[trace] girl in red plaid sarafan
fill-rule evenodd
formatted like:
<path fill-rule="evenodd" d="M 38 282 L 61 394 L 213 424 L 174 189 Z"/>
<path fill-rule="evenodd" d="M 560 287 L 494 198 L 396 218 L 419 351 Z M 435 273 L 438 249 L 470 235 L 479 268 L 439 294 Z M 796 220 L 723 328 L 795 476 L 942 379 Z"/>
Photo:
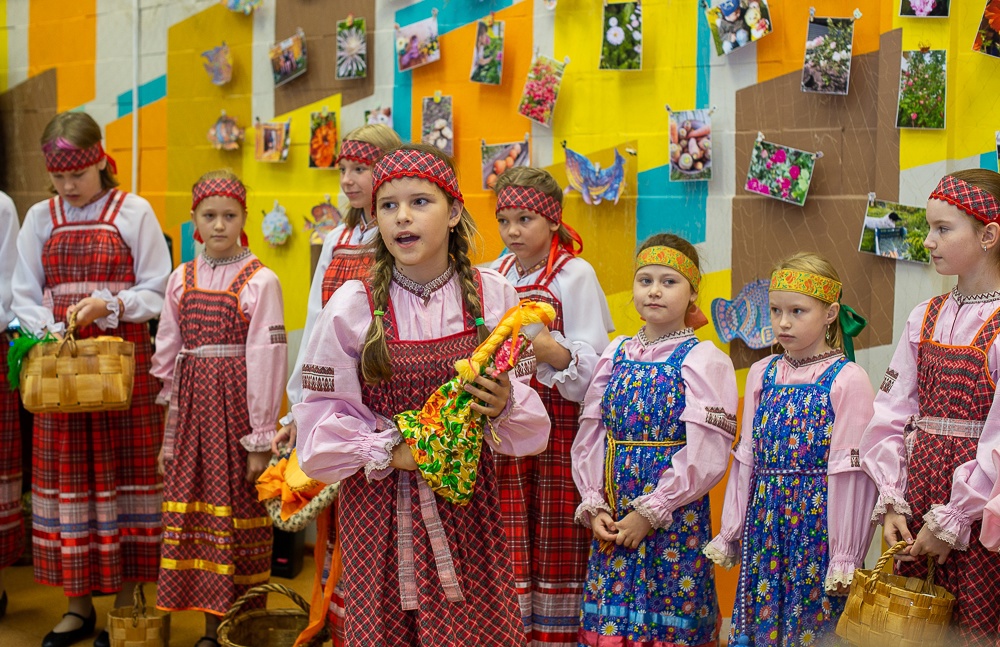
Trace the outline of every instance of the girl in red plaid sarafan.
<path fill-rule="evenodd" d="M 549 421 L 538 395 L 524 378 L 501 376 L 494 380 L 481 376 L 465 388 L 481 401 L 471 408 L 488 416 L 500 442 L 486 432 L 473 498 L 466 505 L 455 505 L 435 494 L 416 470 L 418 465 L 391 419 L 397 412 L 420 408 L 431 394 L 454 376 L 455 361 L 468 357 L 519 298 L 515 290 L 494 270 L 472 268 L 468 253 L 476 227 L 465 207 L 452 162 L 437 148 L 411 143 L 380 157 L 373 170 L 373 208 L 379 228 L 370 280 L 349 280 L 334 294 L 317 321 L 302 370 L 303 401 L 292 408 L 300 432 L 296 444 L 303 469 L 309 476 L 326 483 L 341 481 L 339 523 L 344 568 L 345 646 L 410 645 L 511 647 L 525 644 L 510 555 L 502 525 L 493 454 L 526 455 L 541 453 L 548 439 Z"/>
<path fill-rule="evenodd" d="M 13 309 L 24 329 L 35 334 L 61 334 L 70 314 L 76 314 L 77 338 L 108 334 L 135 343 L 135 376 L 131 408 L 125 411 L 36 415 L 34 419 L 32 481 L 34 574 L 39 583 L 63 587 L 70 610 L 42 642 L 48 647 L 68 645 L 92 634 L 97 623 L 91 593 L 118 593 L 117 606 L 131 605 L 133 584 L 156 581 L 161 533 L 161 481 L 156 472 L 156 458 L 163 434 L 162 410 L 155 405 L 156 385 L 149 373 L 152 351 L 148 321 L 159 315 L 171 262 L 157 218 L 146 199 L 116 189 L 115 164 L 102 148 L 100 126 L 85 112 L 59 113 L 46 127 L 40 141 L 55 196 L 28 209 L 18 239 L 18 260 L 13 283 Z M 109 644 L 105 631 L 94 644 Z"/>
<path fill-rule="evenodd" d="M 957 285 L 949 292 L 919 304 L 910 315 L 874 403 L 874 416 L 863 436 L 860 449 L 863 469 L 871 476 L 880 491 L 872 520 L 883 523 L 884 538 L 890 545 L 902 539 L 912 544 L 897 555 L 896 572 L 908 576 L 926 577 L 926 554 L 937 556 L 939 564 L 934 580 L 958 598 L 952 621 L 961 645 L 1000 645 L 1000 554 L 988 552 L 978 540 L 983 513 L 998 472 L 990 454 L 1000 443 L 1000 416 L 995 408 L 1000 367 L 1000 345 L 995 343 L 1000 327 L 1000 175 L 992 171 L 971 168 L 944 176 L 928 200 L 926 215 L 930 230 L 923 242 L 939 275 L 957 276 Z"/>
<path fill-rule="evenodd" d="M 6 614 L 8 597 L 2 579 L 4 569 L 14 564 L 24 551 L 23 518 L 21 505 L 22 473 L 21 434 L 18 397 L 17 392 L 10 389 L 7 380 L 8 367 L 6 350 L 8 339 L 5 332 L 14 317 L 11 307 L 11 285 L 17 257 L 16 244 L 19 228 L 19 221 L 13 201 L 4 193 L 0 192 L 0 339 L 3 349 L 0 353 L 0 446 L 3 450 L 0 454 L 0 619 Z"/>
<path fill-rule="evenodd" d="M 173 271 L 168 282 L 151 373 L 165 384 L 156 401 L 169 407 L 160 464 L 164 479 L 164 537 L 156 606 L 166 610 L 199 610 L 205 612 L 205 634 L 198 647 L 217 645 L 216 630 L 222 616 L 243 593 L 269 579 L 272 537 L 271 520 L 256 495 L 254 484 L 268 463 L 276 419 L 281 407 L 287 359 L 282 294 L 277 276 L 246 248 L 246 190 L 239 178 L 227 171 L 215 171 L 205 174 L 193 187 L 192 217 L 196 230 L 195 239 L 205 244 L 202 254 Z"/>
<path fill-rule="evenodd" d="M 614 328 L 604 293 L 592 266 L 578 255 L 583 249 L 579 235 L 563 221 L 562 204 L 563 191 L 547 171 L 527 167 L 515 167 L 503 173 L 494 187 L 497 194 L 496 216 L 500 234 L 509 251 L 492 265 L 515 287 L 520 297 L 551 304 L 557 313 L 550 330 L 543 330 L 533 339 L 532 350 L 514 371 L 531 376 L 531 386 L 537 390 L 553 423 L 548 447 L 540 455 L 522 458 L 498 456 L 496 462 L 504 524 L 514 563 L 515 578 L 529 645 L 552 647 L 577 645 L 580 600 L 586 576 L 591 534 L 573 519 L 581 500 L 572 478 L 570 450 L 579 428 L 580 407 L 596 366 Z"/>

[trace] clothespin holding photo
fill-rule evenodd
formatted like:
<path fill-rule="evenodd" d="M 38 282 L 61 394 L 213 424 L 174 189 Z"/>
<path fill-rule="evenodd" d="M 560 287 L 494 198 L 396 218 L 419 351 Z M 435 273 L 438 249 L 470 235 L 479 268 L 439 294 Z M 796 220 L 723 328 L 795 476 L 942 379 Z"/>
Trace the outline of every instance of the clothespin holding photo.
<path fill-rule="evenodd" d="M 435 104 L 440 103 L 442 98 L 442 94 L 441 90 L 436 90 L 433 95 L 433 100 Z"/>
<path fill-rule="evenodd" d="M 876 193 L 874 192 L 869 192 L 868 197 L 868 204 L 869 206 L 873 206 L 875 204 L 876 200 Z"/>
<path fill-rule="evenodd" d="M 568 65 L 571 61 L 570 57 L 568 55 L 564 57 L 564 65 Z"/>
<path fill-rule="evenodd" d="M 707 114 L 709 117 L 713 115 L 716 111 L 717 109 L 717 105 L 712 105 Z"/>
<path fill-rule="evenodd" d="M 490 28 L 494 26 L 495 20 L 495 13 L 491 11 L 489 15 L 485 18 L 483 22 Z"/>
<path fill-rule="evenodd" d="M 813 22 L 815 18 L 816 12 L 815 7 L 811 6 L 810 6 L 809 10 L 810 22 Z"/>
<path fill-rule="evenodd" d="M 765 137 L 763 133 L 759 131 L 755 140 L 756 143 L 760 143 L 760 142 L 764 141 Z"/>
<path fill-rule="evenodd" d="M 861 18 L 863 14 L 862 13 L 859 8 L 856 8 L 853 13 L 853 17 L 855 21 Z"/>
<path fill-rule="evenodd" d="M 565 149 L 567 146 L 567 140 L 563 140 L 560 142 L 562 147 Z"/>
<path fill-rule="evenodd" d="M 921 52 L 925 54 L 929 53 L 931 48 L 930 44 L 924 41 L 918 42 L 918 48 Z"/>
<path fill-rule="evenodd" d="M 637 156 L 637 150 L 633 148 L 629 147 L 626 147 L 625 150 L 626 153 L 632 156 Z"/>
<path fill-rule="evenodd" d="M 822 151 L 816 151 L 812 156 L 814 160 L 822 159 L 824 155 Z"/>
<path fill-rule="evenodd" d="M 672 108 L 671 110 L 670 104 L 666 104 L 665 107 L 665 108 L 669 115 L 670 114 L 672 113 Z"/>
<path fill-rule="evenodd" d="M 355 18 L 353 13 L 349 13 L 346 18 L 346 26 L 348 27 L 352 27 L 354 23 Z"/>
<path fill-rule="evenodd" d="M 436 18 L 438 14 L 438 10 L 435 6 L 433 9 L 432 7 L 432 17 L 434 17 Z"/>
<path fill-rule="evenodd" d="M 324 118 L 328 116 L 329 112 L 328 108 L 325 104 L 321 109 L 321 114 Z"/>

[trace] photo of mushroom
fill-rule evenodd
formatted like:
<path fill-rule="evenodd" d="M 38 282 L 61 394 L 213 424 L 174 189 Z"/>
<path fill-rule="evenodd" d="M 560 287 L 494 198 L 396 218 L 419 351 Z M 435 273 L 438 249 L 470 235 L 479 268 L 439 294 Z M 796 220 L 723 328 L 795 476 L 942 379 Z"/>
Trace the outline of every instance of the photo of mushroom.
<path fill-rule="evenodd" d="M 711 180 L 712 176 L 711 110 L 703 109 L 670 112 L 670 182 Z"/>
<path fill-rule="evenodd" d="M 421 139 L 423 143 L 435 146 L 450 156 L 454 154 L 454 140 L 452 110 L 452 96 L 434 96 L 422 98 L 422 135 Z"/>

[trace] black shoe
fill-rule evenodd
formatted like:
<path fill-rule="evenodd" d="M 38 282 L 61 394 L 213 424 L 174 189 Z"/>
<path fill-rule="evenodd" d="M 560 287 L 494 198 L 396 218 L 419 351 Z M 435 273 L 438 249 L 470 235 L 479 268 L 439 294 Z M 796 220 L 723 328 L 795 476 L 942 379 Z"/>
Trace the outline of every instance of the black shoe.
<path fill-rule="evenodd" d="M 3 618 L 6 614 L 7 607 L 8 603 L 8 596 L 5 590 L 3 594 L 0 598 L 0 618 Z"/>
<path fill-rule="evenodd" d="M 212 643 L 216 647 L 220 647 L 220 644 L 216 638 L 209 636 L 203 636 L 196 642 L 195 647 L 198 647 L 203 642 L 208 642 Z"/>
<path fill-rule="evenodd" d="M 43 638 L 42 647 L 68 647 L 92 635 L 95 629 L 97 617 L 96 609 L 92 608 L 90 615 L 86 618 L 78 614 L 71 612 L 66 613 L 63 617 L 72 616 L 79 618 L 83 621 L 82 627 L 66 632 L 59 632 L 51 631 Z"/>
<path fill-rule="evenodd" d="M 107 630 L 102 630 L 97 636 L 94 641 L 93 646 L 96 647 L 110 647 L 110 639 L 109 634 Z"/>

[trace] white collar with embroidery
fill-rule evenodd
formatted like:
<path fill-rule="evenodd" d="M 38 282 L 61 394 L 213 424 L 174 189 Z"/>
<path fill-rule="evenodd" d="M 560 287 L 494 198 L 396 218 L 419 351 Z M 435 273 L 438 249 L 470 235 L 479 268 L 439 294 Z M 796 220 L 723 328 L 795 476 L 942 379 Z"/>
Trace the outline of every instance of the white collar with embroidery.
<path fill-rule="evenodd" d="M 449 265 L 445 272 L 436 278 L 425 284 L 421 284 L 407 277 L 399 271 L 397 267 L 393 266 L 393 281 L 403 289 L 427 301 L 433 293 L 441 288 L 448 283 L 455 274 L 455 266 Z"/>

